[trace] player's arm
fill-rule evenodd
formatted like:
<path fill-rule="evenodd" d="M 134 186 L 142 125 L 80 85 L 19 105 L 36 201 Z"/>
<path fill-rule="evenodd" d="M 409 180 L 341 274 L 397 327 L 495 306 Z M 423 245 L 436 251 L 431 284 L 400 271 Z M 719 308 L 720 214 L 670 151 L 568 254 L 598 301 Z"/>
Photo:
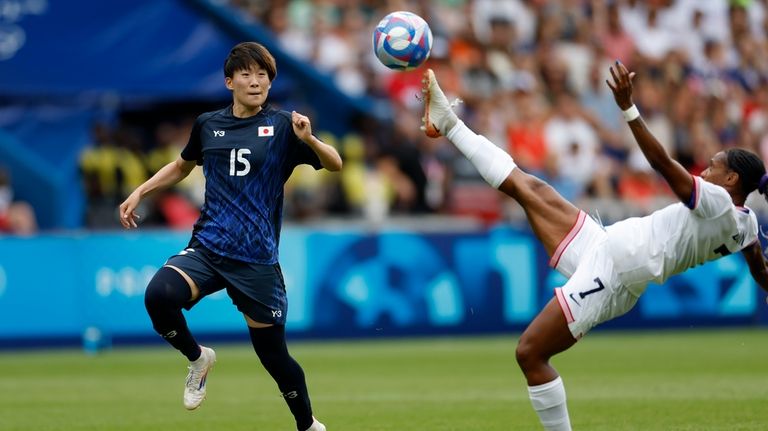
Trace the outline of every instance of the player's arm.
<path fill-rule="evenodd" d="M 291 117 L 294 133 L 316 153 L 323 167 L 330 171 L 339 171 L 342 167 L 342 160 L 339 154 L 334 147 L 324 143 L 312 134 L 311 124 L 308 118 L 305 116 L 293 111 Z"/>
<path fill-rule="evenodd" d="M 631 131 L 641 150 L 651 166 L 666 180 L 675 194 L 682 202 L 686 203 L 690 202 L 694 187 L 694 180 L 691 174 L 678 162 L 672 158 L 648 129 L 643 120 L 638 114 L 635 118 L 627 122 Z M 612 91 L 617 104 L 622 111 L 630 110 L 629 116 L 635 117 L 631 111 L 636 109 L 632 100 L 632 80 L 634 73 L 630 73 L 623 64 L 617 61 L 615 67 L 609 69 L 613 79 L 613 84 L 606 79 L 606 82 Z"/>
<path fill-rule="evenodd" d="M 763 290 L 768 291 L 768 269 L 766 266 L 766 262 L 763 256 L 760 241 L 755 241 L 752 245 L 748 246 L 742 250 L 742 252 L 749 267 L 752 277 Z"/>
<path fill-rule="evenodd" d="M 136 221 L 139 217 L 135 210 L 142 199 L 156 191 L 164 189 L 173 185 L 186 178 L 196 165 L 196 161 L 187 161 L 179 157 L 176 161 L 169 163 L 162 168 L 149 179 L 134 190 L 119 207 L 120 221 L 123 226 L 128 229 L 137 227 Z"/>

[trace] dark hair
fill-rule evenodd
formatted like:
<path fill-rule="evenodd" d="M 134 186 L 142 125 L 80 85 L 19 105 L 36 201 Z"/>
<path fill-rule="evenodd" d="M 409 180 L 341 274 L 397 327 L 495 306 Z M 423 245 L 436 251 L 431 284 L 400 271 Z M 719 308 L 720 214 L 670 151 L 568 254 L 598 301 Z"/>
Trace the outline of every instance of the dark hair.
<path fill-rule="evenodd" d="M 273 81 L 277 73 L 275 60 L 271 53 L 261 44 L 254 42 L 242 42 L 232 48 L 224 63 L 224 73 L 226 77 L 233 78 L 235 71 L 247 70 L 254 66 L 260 67 L 266 71 L 270 81 Z"/>
<path fill-rule="evenodd" d="M 727 163 L 729 168 L 739 174 L 741 185 L 741 189 L 744 193 L 745 197 L 755 190 L 764 195 L 768 189 L 768 179 L 765 166 L 762 160 L 753 152 L 738 148 L 726 150 Z"/>

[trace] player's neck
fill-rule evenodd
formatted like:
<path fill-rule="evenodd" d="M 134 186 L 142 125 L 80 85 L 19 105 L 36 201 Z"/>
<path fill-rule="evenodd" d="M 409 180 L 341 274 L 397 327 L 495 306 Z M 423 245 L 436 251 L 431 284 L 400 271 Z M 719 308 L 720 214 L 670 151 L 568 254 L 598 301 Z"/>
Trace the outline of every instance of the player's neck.
<path fill-rule="evenodd" d="M 739 194 L 734 193 L 730 193 L 732 201 L 734 205 L 743 207 L 745 204 L 746 199 L 744 197 Z"/>
<path fill-rule="evenodd" d="M 234 117 L 241 118 L 246 118 L 251 117 L 258 114 L 262 110 L 262 106 L 251 107 L 236 103 L 233 103 L 232 108 L 232 112 Z"/>

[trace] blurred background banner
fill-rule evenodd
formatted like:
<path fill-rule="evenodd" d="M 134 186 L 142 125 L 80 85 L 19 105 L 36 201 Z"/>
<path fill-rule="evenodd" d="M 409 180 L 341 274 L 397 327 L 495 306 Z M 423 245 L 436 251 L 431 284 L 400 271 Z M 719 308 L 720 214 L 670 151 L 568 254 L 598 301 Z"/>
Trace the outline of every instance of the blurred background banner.
<path fill-rule="evenodd" d="M 565 280 L 547 267 L 547 258 L 530 233 L 503 227 L 474 232 L 428 232 L 386 230 L 376 235 L 356 230 L 335 231 L 287 228 L 282 237 L 282 264 L 289 295 L 288 331 L 297 337 L 382 337 L 424 334 L 490 333 L 521 330 L 552 297 L 552 289 Z M 180 233 L 152 232 L 135 234 L 43 235 L 34 239 L 4 239 L 0 244 L 0 346 L 64 344 L 77 341 L 87 328 L 94 328 L 117 341 L 158 341 L 143 306 L 143 291 L 149 280 L 168 257 L 184 248 L 189 235 Z M 664 286 L 651 285 L 634 310 L 605 327 L 629 327 L 750 324 L 763 317 L 756 289 L 742 258 L 729 256 L 669 280 Z M 188 316 L 194 332 L 233 338 L 243 334 L 244 321 L 223 291 L 198 304 Z"/>

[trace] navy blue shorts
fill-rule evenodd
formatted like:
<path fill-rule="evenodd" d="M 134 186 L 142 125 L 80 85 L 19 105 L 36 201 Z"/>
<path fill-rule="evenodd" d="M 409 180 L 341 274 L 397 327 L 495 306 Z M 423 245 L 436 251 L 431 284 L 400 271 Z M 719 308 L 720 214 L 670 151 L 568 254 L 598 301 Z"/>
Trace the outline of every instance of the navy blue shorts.
<path fill-rule="evenodd" d="M 225 289 L 237 309 L 255 321 L 260 323 L 285 325 L 287 311 L 287 299 L 284 280 L 279 264 L 267 265 L 245 262 L 221 256 L 209 250 L 193 237 L 185 250 L 167 260 L 166 265 L 176 267 L 188 275 L 198 286 L 200 293 L 199 298 L 183 307 L 188 310 L 204 297 Z"/>

